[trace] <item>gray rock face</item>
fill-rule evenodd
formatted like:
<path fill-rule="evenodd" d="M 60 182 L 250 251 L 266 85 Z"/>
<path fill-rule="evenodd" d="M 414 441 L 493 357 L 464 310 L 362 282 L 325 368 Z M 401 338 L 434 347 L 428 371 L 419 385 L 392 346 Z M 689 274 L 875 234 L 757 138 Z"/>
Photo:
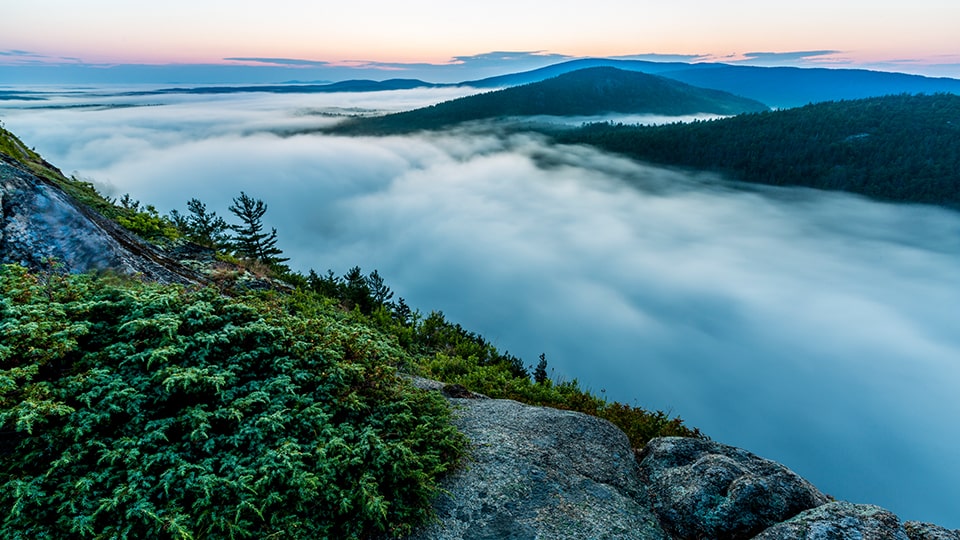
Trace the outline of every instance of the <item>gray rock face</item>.
<path fill-rule="evenodd" d="M 196 283 L 205 281 L 199 274 L 192 272 L 155 249 L 145 244 L 125 230 L 87 208 L 77 204 L 57 186 L 13 165 L 0 161 L 0 206 L 3 210 L 0 225 L 0 263 L 18 263 L 33 269 L 48 269 L 52 260 L 66 272 L 77 273 L 107 269 L 131 275 L 139 274 L 150 280 L 168 283 Z"/>
<path fill-rule="evenodd" d="M 773 526 L 756 536 L 754 540 L 910 540 L 896 515 L 879 507 L 871 505 L 855 504 L 847 502 L 834 502 L 804 512 L 785 522 Z"/>
<path fill-rule="evenodd" d="M 434 505 L 439 520 L 407 539 L 423 540 L 572 539 L 673 539 L 846 540 L 960 540 L 960 532 L 914 521 L 902 524 L 895 514 L 875 506 L 831 501 L 813 486 L 782 465 L 737 448 L 699 439 L 663 438 L 652 440 L 641 454 L 638 466 L 625 435 L 609 422 L 578 413 L 525 405 L 507 400 L 493 400 L 458 387 L 411 376 L 416 386 L 445 394 L 456 409 L 456 424 L 471 441 L 471 458 L 464 467 L 443 480 L 445 492 Z"/>
<path fill-rule="evenodd" d="M 412 537 L 425 540 L 576 539 L 639 539 L 664 540 L 668 538 L 649 509 L 638 479 L 636 462 L 626 436 L 609 422 L 578 413 L 525 405 L 509 400 L 475 399 L 450 399 L 455 408 L 456 423 L 472 442 L 472 456 L 464 468 L 446 479 L 443 487 L 448 491 L 435 505 L 440 520 Z"/>
<path fill-rule="evenodd" d="M 904 529 L 910 540 L 960 540 L 960 530 L 950 530 L 933 524 L 914 521 L 909 521 L 904 523 Z"/>
<path fill-rule="evenodd" d="M 829 499 L 812 485 L 781 464 L 759 457 L 744 450 L 710 441 L 687 438 L 669 437 L 652 440 L 642 451 L 640 457 L 640 474 L 649 491 L 653 506 L 665 530 L 678 539 L 710 538 L 719 540 L 748 538 L 774 524 L 788 519 L 802 511 L 827 503 Z"/>

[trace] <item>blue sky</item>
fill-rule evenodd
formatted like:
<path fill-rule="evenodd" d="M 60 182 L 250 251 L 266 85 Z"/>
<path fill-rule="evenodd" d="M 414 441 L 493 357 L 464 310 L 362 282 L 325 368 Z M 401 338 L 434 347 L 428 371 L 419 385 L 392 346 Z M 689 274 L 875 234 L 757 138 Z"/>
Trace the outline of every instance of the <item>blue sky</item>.
<path fill-rule="evenodd" d="M 461 80 L 536 67 L 566 57 L 656 55 L 700 61 L 727 61 L 782 65 L 863 67 L 940 76 L 960 76 L 960 49 L 957 45 L 955 22 L 960 20 L 960 3 L 950 0 L 918 0 L 911 2 L 811 1 L 777 5 L 751 0 L 722 3 L 689 0 L 666 3 L 596 0 L 588 5 L 561 0 L 548 5 L 530 0 L 492 0 L 480 8 L 435 0 L 419 0 L 401 3 L 367 0 L 331 4 L 296 0 L 276 0 L 270 3 L 212 0 L 171 0 L 161 3 L 97 0 L 78 3 L 71 0 L 34 0 L 5 6 L 0 29 L 0 73 L 6 81 L 43 79 L 38 66 L 57 66 L 64 77 L 86 72 L 91 80 L 103 79 L 107 67 L 126 64 L 155 66 L 149 69 L 107 71 L 113 77 L 135 80 L 198 78 L 200 73 L 229 82 L 297 80 L 335 80 L 359 76 L 380 79 L 396 76 Z M 201 65 L 190 75 L 183 65 Z M 518 51 L 511 54 L 488 54 L 492 51 Z"/>

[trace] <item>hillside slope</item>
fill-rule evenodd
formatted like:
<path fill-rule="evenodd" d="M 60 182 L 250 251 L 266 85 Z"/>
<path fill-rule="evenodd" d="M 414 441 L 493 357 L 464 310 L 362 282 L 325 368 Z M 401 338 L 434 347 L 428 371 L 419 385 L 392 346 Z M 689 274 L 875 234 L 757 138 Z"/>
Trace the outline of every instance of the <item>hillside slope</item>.
<path fill-rule="evenodd" d="M 558 140 L 568 143 L 585 143 L 647 161 L 724 173 L 737 180 L 773 185 L 800 186 L 857 193 L 881 200 L 933 204 L 960 208 L 960 96 L 951 94 L 912 96 L 906 95 L 816 104 L 798 108 L 688 124 L 651 127 L 598 124 L 559 134 Z"/>
<path fill-rule="evenodd" d="M 477 88 L 501 88 L 538 82 L 578 70 L 599 67 L 607 67 L 650 74 L 658 74 L 675 70 L 687 69 L 699 65 L 680 62 L 660 62 L 637 60 L 629 60 L 598 58 L 581 58 L 558 63 L 528 71 L 512 73 L 475 80 L 461 82 L 459 85 Z"/>
<path fill-rule="evenodd" d="M 703 113 L 727 115 L 768 110 L 766 106 L 761 103 L 723 92 L 698 88 L 662 77 L 608 67 L 593 67 L 572 72 L 539 82 L 453 100 L 425 108 L 373 118 L 356 118 L 334 127 L 330 131 L 337 133 L 360 134 L 402 133 L 426 129 L 439 129 L 470 121 L 542 115 L 559 116 L 578 116 L 617 113 L 669 115 L 685 115 Z"/>
<path fill-rule="evenodd" d="M 76 197 L 92 191 L 92 186 L 67 178 L 55 167 L 30 150 L 14 135 L 0 128 L 0 205 L 2 209 L 0 220 L 0 262 L 18 263 L 35 270 L 44 269 L 56 264 L 67 272 L 78 273 L 105 270 L 111 270 L 166 283 L 194 284 L 207 283 L 205 278 L 149 244 L 144 242 L 88 205 L 80 202 Z"/>

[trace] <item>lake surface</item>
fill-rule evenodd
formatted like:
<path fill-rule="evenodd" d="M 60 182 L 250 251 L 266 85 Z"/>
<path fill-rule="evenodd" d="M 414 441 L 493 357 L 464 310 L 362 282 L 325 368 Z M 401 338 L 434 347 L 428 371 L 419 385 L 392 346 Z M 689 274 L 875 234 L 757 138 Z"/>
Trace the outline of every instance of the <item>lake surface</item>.
<path fill-rule="evenodd" d="M 127 193 L 166 212 L 197 196 L 228 219 L 226 208 L 241 190 L 268 203 L 267 224 L 278 228 L 280 244 L 296 269 L 343 272 L 355 265 L 380 272 L 397 294 L 422 311 L 436 310 L 531 364 L 544 352 L 555 379 L 574 379 L 609 398 L 678 415 L 713 438 L 784 463 L 836 498 L 882 505 L 902 516 L 960 529 L 960 470 L 956 458 L 960 437 L 960 213 L 932 207 L 882 204 L 856 197 L 799 189 L 769 189 L 739 185 L 716 176 L 669 171 L 580 147 L 556 147 L 535 136 L 476 131 L 383 138 L 345 138 L 289 133 L 338 121 L 332 114 L 402 109 L 455 97 L 450 90 L 337 95 L 123 96 L 103 91 L 53 95 L 45 102 L 0 101 L 0 120 L 54 164 L 91 181 L 113 197 Z"/>

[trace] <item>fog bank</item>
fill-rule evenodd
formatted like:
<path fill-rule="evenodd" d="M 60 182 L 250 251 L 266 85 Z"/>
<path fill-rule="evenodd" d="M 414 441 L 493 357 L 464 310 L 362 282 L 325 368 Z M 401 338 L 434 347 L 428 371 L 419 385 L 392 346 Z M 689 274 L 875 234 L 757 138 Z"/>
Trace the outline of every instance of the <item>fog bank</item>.
<path fill-rule="evenodd" d="M 692 175 L 641 164 L 585 148 L 552 146 L 539 136 L 449 132 L 405 137 L 349 138 L 314 135 L 279 137 L 275 131 L 337 122 L 330 112 L 352 108 L 387 110 L 399 103 L 426 102 L 439 96 L 408 90 L 404 97 L 365 95 L 182 97 L 152 107 L 26 110 L 6 102 L 0 112 L 7 126 L 66 172 L 75 171 L 115 195 L 127 193 L 166 212 L 196 196 L 226 217 L 231 198 L 243 191 L 268 203 L 267 224 L 278 228 L 281 246 L 297 270 L 378 269 L 399 297 L 423 311 L 437 310 L 532 364 L 543 351 L 556 378 L 575 378 L 609 398 L 675 413 L 716 439 L 785 463 L 835 497 L 886 506 L 903 516 L 959 529 L 960 471 L 957 466 L 960 372 L 960 214 L 931 207 L 882 204 L 851 196 L 804 190 L 739 186 L 710 175 Z"/>

